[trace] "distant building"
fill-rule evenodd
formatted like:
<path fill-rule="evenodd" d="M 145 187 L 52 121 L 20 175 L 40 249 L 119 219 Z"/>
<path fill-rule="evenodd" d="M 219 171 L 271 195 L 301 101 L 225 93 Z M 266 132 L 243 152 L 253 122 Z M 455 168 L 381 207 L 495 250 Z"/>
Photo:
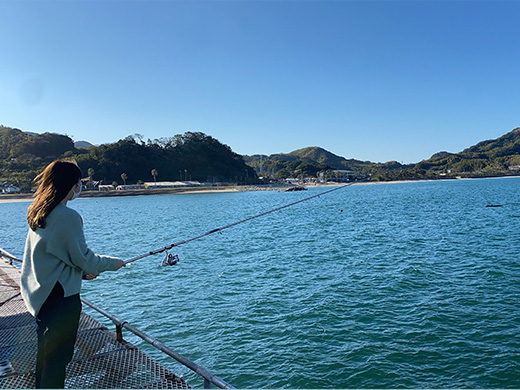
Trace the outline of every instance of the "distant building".
<path fill-rule="evenodd" d="M 116 187 L 112 185 L 99 185 L 98 188 L 99 191 L 111 191 L 116 189 Z"/>
<path fill-rule="evenodd" d="M 145 185 L 140 185 L 134 184 L 136 185 L 118 185 L 116 189 L 119 190 L 129 190 L 140 189 L 144 189 L 146 188 Z"/>
<path fill-rule="evenodd" d="M 335 170 L 331 172 L 333 172 L 334 176 L 330 179 L 338 181 L 345 182 L 356 180 L 356 176 L 354 172 L 351 170 Z"/>
<path fill-rule="evenodd" d="M 19 193 L 21 192 L 19 187 L 15 186 L 12 184 L 8 183 L 4 183 L 2 186 L 1 194 L 2 193 L 6 194 L 15 193 Z"/>
<path fill-rule="evenodd" d="M 173 182 L 163 181 L 161 182 L 146 182 L 144 183 L 144 187 L 148 189 L 155 188 L 173 188 L 188 187 L 201 186 L 201 183 L 197 181 L 175 181 Z"/>
<path fill-rule="evenodd" d="M 299 183 L 300 181 L 300 179 L 296 178 L 286 178 L 284 181 L 291 184 Z"/>
<path fill-rule="evenodd" d="M 520 171 L 520 165 L 514 165 L 507 167 L 510 169 L 508 170 L 515 171 Z"/>
<path fill-rule="evenodd" d="M 192 187 L 201 186 L 202 184 L 200 182 L 196 181 L 186 181 L 182 183 L 186 183 L 188 186 Z"/>

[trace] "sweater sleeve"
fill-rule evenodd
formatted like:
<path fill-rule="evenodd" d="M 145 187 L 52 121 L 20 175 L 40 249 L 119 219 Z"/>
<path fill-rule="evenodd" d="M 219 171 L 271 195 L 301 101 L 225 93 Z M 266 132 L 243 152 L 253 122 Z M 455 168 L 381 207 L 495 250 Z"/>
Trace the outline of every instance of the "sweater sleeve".
<path fill-rule="evenodd" d="M 116 271 L 119 265 L 119 260 L 118 258 L 96 254 L 87 246 L 83 229 L 83 222 L 81 216 L 72 209 L 68 209 L 69 211 L 61 222 L 56 232 L 56 244 L 49 248 L 49 252 L 58 257 L 68 265 L 81 271 L 85 274 L 98 274 L 107 270 Z"/>

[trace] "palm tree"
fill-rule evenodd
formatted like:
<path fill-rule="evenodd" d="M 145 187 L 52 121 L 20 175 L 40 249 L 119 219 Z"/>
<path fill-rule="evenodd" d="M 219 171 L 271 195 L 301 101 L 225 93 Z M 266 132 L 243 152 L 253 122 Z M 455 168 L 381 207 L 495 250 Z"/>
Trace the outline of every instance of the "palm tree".
<path fill-rule="evenodd" d="M 158 173 L 156 169 L 152 169 L 151 173 L 154 178 L 154 181 L 156 187 L 156 178 L 158 175 Z"/>
<path fill-rule="evenodd" d="M 92 168 L 88 168 L 89 181 L 87 182 L 89 183 L 91 190 L 93 187 L 93 176 L 95 173 L 94 169 Z"/>
<path fill-rule="evenodd" d="M 126 185 L 126 181 L 128 177 L 126 173 L 122 173 L 121 176 L 122 179 L 124 183 L 124 185 Z"/>

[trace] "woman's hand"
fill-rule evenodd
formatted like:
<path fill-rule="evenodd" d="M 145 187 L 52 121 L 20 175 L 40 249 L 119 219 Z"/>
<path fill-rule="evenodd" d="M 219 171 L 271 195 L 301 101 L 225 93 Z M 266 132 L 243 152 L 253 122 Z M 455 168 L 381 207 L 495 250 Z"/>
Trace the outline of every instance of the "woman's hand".
<path fill-rule="evenodd" d="M 100 275 L 87 274 L 85 277 L 86 280 L 92 280 L 98 277 Z"/>
<path fill-rule="evenodd" d="M 126 264 L 123 260 L 119 260 L 119 264 L 117 270 L 119 270 L 121 268 L 126 266 Z"/>

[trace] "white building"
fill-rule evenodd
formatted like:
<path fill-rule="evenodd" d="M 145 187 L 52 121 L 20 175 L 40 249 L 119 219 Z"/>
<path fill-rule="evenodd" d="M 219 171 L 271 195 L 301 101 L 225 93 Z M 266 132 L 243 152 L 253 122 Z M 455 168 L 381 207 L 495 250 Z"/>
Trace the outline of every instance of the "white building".
<path fill-rule="evenodd" d="M 144 184 L 145 188 L 149 189 L 154 188 L 175 188 L 188 187 L 201 186 L 200 182 L 196 181 L 175 181 L 173 182 L 163 181 L 161 182 L 145 182 Z"/>
<path fill-rule="evenodd" d="M 111 191 L 116 189 L 115 186 L 111 185 L 99 185 L 98 188 L 99 191 Z"/>
<path fill-rule="evenodd" d="M 146 188 L 145 185 L 140 185 L 134 184 L 136 185 L 118 185 L 116 189 L 119 190 L 129 190 L 140 189 L 144 189 Z"/>
<path fill-rule="evenodd" d="M 11 193 L 20 193 L 20 188 L 11 184 L 7 184 L 9 185 L 4 185 L 2 189 L 2 193 L 8 194 Z"/>
<path fill-rule="evenodd" d="M 340 181 L 351 181 L 356 179 L 356 177 L 355 173 L 351 170 L 335 170 L 333 171 L 332 171 L 334 175 L 333 179 L 336 178 Z"/>

